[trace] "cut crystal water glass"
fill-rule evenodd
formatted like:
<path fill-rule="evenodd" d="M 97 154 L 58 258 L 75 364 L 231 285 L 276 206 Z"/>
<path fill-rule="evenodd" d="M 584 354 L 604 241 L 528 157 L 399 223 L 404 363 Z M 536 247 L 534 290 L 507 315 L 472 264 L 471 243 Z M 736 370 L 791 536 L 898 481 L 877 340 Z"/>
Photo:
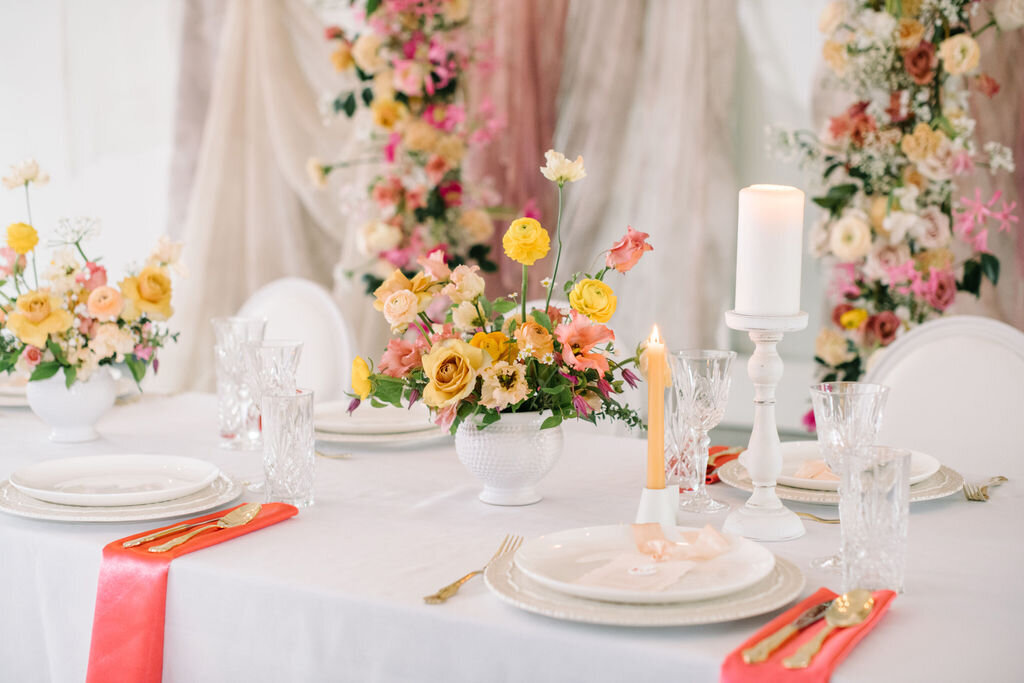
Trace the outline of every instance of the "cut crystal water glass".
<path fill-rule="evenodd" d="M 214 349 L 218 404 L 218 419 L 222 447 L 243 450 L 258 450 L 260 434 L 258 412 L 253 410 L 254 404 L 250 385 L 246 376 L 246 366 L 243 349 L 246 344 L 262 340 L 266 325 L 266 319 L 235 317 L 219 317 L 211 320 L 217 341 Z"/>
<path fill-rule="evenodd" d="M 261 428 L 260 410 L 263 394 L 270 392 L 288 393 L 296 390 L 296 374 L 303 346 L 302 342 L 295 340 L 265 340 L 247 343 L 243 348 L 246 376 L 252 398 L 247 424 L 254 423 Z M 256 492 L 262 491 L 263 482 L 254 481 L 247 486 L 248 490 Z M 262 447 L 262 434 L 258 431 L 254 438 L 255 443 Z"/>
<path fill-rule="evenodd" d="M 736 352 L 716 350 L 684 350 L 672 352 L 670 359 L 673 381 L 671 391 L 674 395 L 671 400 L 676 412 L 671 421 L 672 440 L 679 453 L 675 472 L 671 479 L 678 481 L 681 488 L 680 508 L 687 512 L 706 514 L 723 510 L 728 507 L 712 499 L 707 492 L 705 482 L 710 441 L 708 432 L 720 422 L 724 415 L 730 386 L 730 367 Z"/>
<path fill-rule="evenodd" d="M 264 488 L 266 502 L 285 502 L 301 508 L 314 505 L 313 489 L 315 469 L 314 403 L 313 392 L 307 389 L 297 389 L 285 392 L 272 391 L 264 393 L 261 407 L 263 430 L 263 452 L 265 483 Z"/>

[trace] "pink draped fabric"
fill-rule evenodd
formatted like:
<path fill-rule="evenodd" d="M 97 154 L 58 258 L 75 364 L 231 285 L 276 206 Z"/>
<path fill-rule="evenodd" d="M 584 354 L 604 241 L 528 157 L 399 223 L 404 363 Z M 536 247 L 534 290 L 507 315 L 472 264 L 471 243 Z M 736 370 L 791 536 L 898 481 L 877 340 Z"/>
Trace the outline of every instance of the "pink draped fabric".
<path fill-rule="evenodd" d="M 551 147 L 557 116 L 556 101 L 562 66 L 563 33 L 569 0 L 496 0 L 490 3 L 475 3 L 473 20 L 482 38 L 490 43 L 497 68 L 476 77 L 468 84 L 470 106 L 475 109 L 488 99 L 508 124 L 491 144 L 476 154 L 468 164 L 474 179 L 490 177 L 501 192 L 503 203 L 517 217 L 530 199 L 537 203 L 542 223 L 553 233 L 555 226 L 555 187 L 539 173 L 545 151 Z M 494 259 L 499 265 L 499 272 L 488 278 L 492 296 L 520 290 L 521 267 L 503 256 L 501 238 L 510 219 L 497 221 L 492 246 Z M 555 250 L 553 241 L 551 255 L 535 265 L 531 296 L 540 295 L 539 280 L 551 272 Z"/>

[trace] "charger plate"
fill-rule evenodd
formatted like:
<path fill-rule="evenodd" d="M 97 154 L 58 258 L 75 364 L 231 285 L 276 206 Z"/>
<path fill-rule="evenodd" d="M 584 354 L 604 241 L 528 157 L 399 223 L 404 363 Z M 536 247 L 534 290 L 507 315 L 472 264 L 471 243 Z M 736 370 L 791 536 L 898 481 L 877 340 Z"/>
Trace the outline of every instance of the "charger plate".
<path fill-rule="evenodd" d="M 910 486 L 910 502 L 918 502 L 942 498 L 957 493 L 962 489 L 964 481 L 960 474 L 945 466 L 941 466 L 937 472 L 925 480 Z M 779 498 L 786 501 L 824 505 L 839 505 L 839 491 L 812 490 L 787 486 L 779 484 L 775 489 Z M 750 492 L 754 489 L 748 472 L 736 459 L 723 465 L 717 471 L 722 482 L 735 488 Z"/>
<path fill-rule="evenodd" d="M 838 491 L 838 480 L 817 480 L 794 476 L 799 467 L 807 460 L 823 460 L 818 441 L 789 441 L 782 443 L 782 452 L 783 462 L 782 469 L 777 479 L 777 483 L 793 488 L 833 491 Z M 910 483 L 912 485 L 925 481 L 937 472 L 941 466 L 940 462 L 935 458 L 919 451 L 911 451 L 911 460 Z"/>
<path fill-rule="evenodd" d="M 7 480 L 0 482 L 0 512 L 28 518 L 54 521 L 73 522 L 128 522 L 161 519 L 199 513 L 228 504 L 240 497 L 243 489 L 241 484 L 222 472 L 209 486 L 192 494 L 172 500 L 148 504 L 107 507 L 91 507 L 62 505 L 38 500 L 19 491 Z"/>
<path fill-rule="evenodd" d="M 639 604 L 612 603 L 576 597 L 548 588 L 530 579 L 515 566 L 513 554 L 507 553 L 490 564 L 484 572 L 485 585 L 500 600 L 525 611 L 561 620 L 604 625 L 640 627 L 679 626 L 728 622 L 767 613 L 789 604 L 799 596 L 805 586 L 805 578 L 794 564 L 776 555 L 772 572 L 758 583 L 739 591 L 713 599 L 681 603 Z"/>

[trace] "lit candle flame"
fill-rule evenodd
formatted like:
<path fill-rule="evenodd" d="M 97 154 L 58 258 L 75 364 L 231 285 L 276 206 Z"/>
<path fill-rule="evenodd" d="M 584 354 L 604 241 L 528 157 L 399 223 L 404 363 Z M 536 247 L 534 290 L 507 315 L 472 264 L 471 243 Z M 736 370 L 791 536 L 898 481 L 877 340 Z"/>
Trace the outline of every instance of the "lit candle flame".
<path fill-rule="evenodd" d="M 649 339 L 649 343 L 662 343 L 657 325 L 653 325 L 652 333 Z"/>

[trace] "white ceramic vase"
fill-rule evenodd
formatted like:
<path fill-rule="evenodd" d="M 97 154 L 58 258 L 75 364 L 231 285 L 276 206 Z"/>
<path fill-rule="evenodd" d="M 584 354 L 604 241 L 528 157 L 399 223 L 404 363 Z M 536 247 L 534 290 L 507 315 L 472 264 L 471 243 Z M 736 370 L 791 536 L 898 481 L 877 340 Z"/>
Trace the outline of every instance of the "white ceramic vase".
<path fill-rule="evenodd" d="M 48 379 L 28 382 L 26 389 L 28 403 L 33 412 L 52 428 L 49 440 L 61 443 L 74 443 L 94 440 L 100 438 L 94 425 L 114 404 L 116 397 L 116 384 L 108 368 L 100 367 L 85 381 L 76 381 L 70 388 L 66 387 L 64 373 L 60 372 Z"/>
<path fill-rule="evenodd" d="M 542 499 L 536 487 L 558 461 L 563 449 L 563 434 L 561 425 L 541 431 L 541 424 L 550 413 L 529 412 L 503 415 L 499 421 L 478 430 L 479 418 L 470 418 L 460 424 L 455 434 L 455 447 L 460 462 L 485 485 L 479 496 L 481 501 L 494 505 L 518 506 L 536 503 Z"/>

